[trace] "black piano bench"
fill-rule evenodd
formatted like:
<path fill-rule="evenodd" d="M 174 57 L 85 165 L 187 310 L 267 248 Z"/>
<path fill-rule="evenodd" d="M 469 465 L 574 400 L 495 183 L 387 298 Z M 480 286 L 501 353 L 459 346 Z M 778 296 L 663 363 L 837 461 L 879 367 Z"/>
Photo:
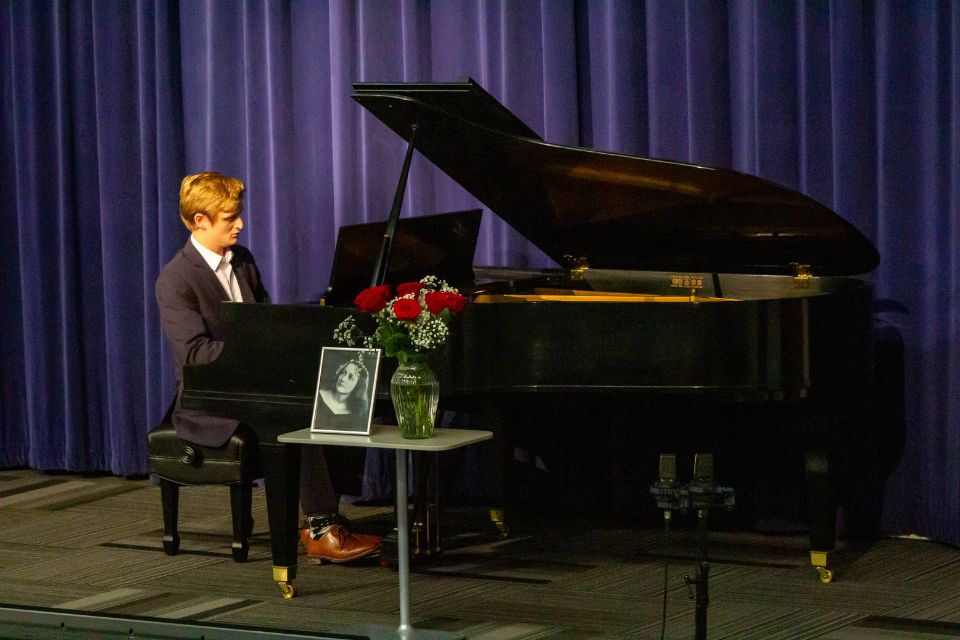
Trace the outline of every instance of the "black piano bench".
<path fill-rule="evenodd" d="M 163 547 L 166 554 L 175 555 L 179 552 L 180 538 L 177 530 L 179 491 L 180 485 L 229 485 L 230 489 L 233 531 L 232 554 L 235 561 L 246 562 L 253 525 L 252 512 L 252 483 L 263 476 L 257 436 L 249 427 L 241 425 L 227 443 L 217 448 L 198 445 L 180 439 L 171 424 L 163 423 L 148 434 L 148 468 L 150 473 L 158 478 L 160 482 L 164 524 Z"/>

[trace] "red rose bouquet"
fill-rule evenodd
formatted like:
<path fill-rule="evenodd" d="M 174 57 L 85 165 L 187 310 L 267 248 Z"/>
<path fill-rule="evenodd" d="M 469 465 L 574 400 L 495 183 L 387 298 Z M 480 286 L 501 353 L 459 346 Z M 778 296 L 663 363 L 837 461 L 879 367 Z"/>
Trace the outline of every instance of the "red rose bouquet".
<path fill-rule="evenodd" d="M 397 357 L 403 364 L 416 354 L 424 354 L 443 345 L 450 334 L 449 324 L 452 317 L 462 311 L 467 299 L 444 281 L 430 275 L 419 281 L 400 284 L 396 288 L 396 295 L 392 299 L 389 284 L 366 289 L 360 292 L 354 302 L 359 310 L 373 314 L 377 327 L 372 335 L 365 335 L 352 316 L 343 320 L 334 332 L 334 339 L 344 345 L 371 348 L 382 348 L 387 357 Z"/>

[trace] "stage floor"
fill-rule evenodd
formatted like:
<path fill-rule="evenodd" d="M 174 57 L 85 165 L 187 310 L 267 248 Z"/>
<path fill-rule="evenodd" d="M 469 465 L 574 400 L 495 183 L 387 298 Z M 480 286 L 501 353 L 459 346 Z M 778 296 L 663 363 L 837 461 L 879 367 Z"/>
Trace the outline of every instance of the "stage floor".
<path fill-rule="evenodd" d="M 0 470 L 0 604 L 318 634 L 371 635 L 370 629 L 393 630 L 398 620 L 397 574 L 374 559 L 350 565 L 308 565 L 301 555 L 296 599 L 282 600 L 272 579 L 264 491 L 254 490 L 255 527 L 248 563 L 236 564 L 230 554 L 231 532 L 228 491 L 222 487 L 183 488 L 180 509 L 181 554 L 164 556 L 160 543 L 162 524 L 159 489 L 147 481 L 18 470 Z M 445 513 L 446 550 L 439 558 L 414 564 L 411 577 L 411 618 L 418 629 L 440 631 L 471 639 L 580 638 L 660 638 L 665 556 L 667 565 L 666 639 L 694 637 L 694 602 L 689 599 L 684 574 L 693 575 L 697 545 L 691 514 L 678 519 L 678 528 L 665 543 L 664 531 L 574 518 L 520 522 L 511 537 L 500 540 L 480 509 L 460 506 Z M 834 582 L 823 586 L 810 566 L 804 535 L 773 536 L 741 531 L 713 531 L 710 536 L 710 600 L 707 616 L 708 638 L 765 639 L 960 638 L 960 551 L 936 542 L 885 538 L 867 547 L 842 546 L 836 556 Z M 367 531 L 382 533 L 394 522 L 391 507 L 344 505 L 343 512 Z"/>

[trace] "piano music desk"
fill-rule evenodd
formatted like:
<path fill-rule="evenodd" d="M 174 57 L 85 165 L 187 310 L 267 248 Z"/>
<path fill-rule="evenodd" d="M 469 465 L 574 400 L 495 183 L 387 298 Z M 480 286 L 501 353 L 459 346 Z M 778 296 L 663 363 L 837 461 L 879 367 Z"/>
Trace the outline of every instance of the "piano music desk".
<path fill-rule="evenodd" d="M 437 429 L 434 437 L 426 439 L 408 439 L 402 438 L 397 427 L 390 425 L 374 425 L 369 436 L 348 434 L 313 433 L 307 428 L 279 435 L 277 441 L 288 444 L 365 447 L 396 450 L 396 484 L 398 488 L 407 486 L 407 456 L 400 452 L 413 451 L 437 452 L 453 450 L 492 438 L 492 432 L 481 430 L 449 429 Z M 400 623 L 398 633 L 401 638 L 412 637 L 413 629 L 410 623 L 409 598 L 409 536 L 407 491 L 396 490 L 398 542 L 398 556 Z"/>

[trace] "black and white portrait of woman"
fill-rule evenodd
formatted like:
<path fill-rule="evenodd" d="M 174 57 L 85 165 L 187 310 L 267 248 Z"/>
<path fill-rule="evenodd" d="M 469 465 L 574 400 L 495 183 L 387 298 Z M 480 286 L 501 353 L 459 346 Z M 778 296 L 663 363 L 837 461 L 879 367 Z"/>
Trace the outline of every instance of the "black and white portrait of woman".
<path fill-rule="evenodd" d="M 369 434 L 380 354 L 378 349 L 323 347 L 311 428 L 313 432 Z"/>

